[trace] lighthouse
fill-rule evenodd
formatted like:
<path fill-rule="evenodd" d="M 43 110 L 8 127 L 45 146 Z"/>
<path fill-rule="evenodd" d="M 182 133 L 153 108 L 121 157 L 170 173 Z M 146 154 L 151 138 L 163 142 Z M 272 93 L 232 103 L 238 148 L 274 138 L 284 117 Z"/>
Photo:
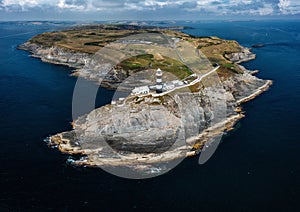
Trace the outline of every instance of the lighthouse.
<path fill-rule="evenodd" d="M 161 69 L 157 69 L 156 74 L 156 93 L 162 93 L 163 91 L 162 75 L 162 71 Z"/>

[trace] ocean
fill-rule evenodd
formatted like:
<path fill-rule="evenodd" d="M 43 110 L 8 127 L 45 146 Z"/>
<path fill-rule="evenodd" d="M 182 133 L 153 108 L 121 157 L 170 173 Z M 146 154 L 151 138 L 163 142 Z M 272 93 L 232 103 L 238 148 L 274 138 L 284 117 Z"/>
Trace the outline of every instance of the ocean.
<path fill-rule="evenodd" d="M 74 168 L 65 163 L 69 156 L 62 154 L 57 150 L 48 148 L 44 140 L 49 135 L 71 129 L 72 114 L 72 94 L 77 78 L 69 76 L 72 70 L 66 67 L 44 63 L 37 59 L 30 57 L 28 52 L 17 50 L 17 46 L 37 34 L 47 31 L 59 30 L 76 23 L 62 22 L 43 22 L 39 24 L 28 22 L 0 22 L 0 161 L 0 211 L 80 211 L 84 210 L 95 211 L 155 211 L 159 210 L 184 211 L 299 211 L 300 185 L 300 123 L 300 21 L 277 21 L 256 21 L 234 22 L 212 21 L 179 22 L 175 25 L 191 26 L 183 32 L 199 36 L 217 36 L 225 39 L 236 40 L 243 46 L 250 47 L 255 44 L 266 44 L 261 48 L 254 48 L 253 52 L 257 55 L 257 59 L 243 64 L 248 69 L 261 71 L 256 76 L 265 79 L 271 79 L 275 82 L 270 89 L 254 100 L 243 104 L 246 117 L 237 124 L 236 129 L 225 136 L 213 157 L 206 164 L 199 166 L 197 157 L 185 159 L 178 167 L 159 177 L 145 180 L 128 180 L 111 175 L 100 169 Z M 97 104 L 99 106 L 109 103 L 114 92 L 101 88 L 98 93 Z"/>

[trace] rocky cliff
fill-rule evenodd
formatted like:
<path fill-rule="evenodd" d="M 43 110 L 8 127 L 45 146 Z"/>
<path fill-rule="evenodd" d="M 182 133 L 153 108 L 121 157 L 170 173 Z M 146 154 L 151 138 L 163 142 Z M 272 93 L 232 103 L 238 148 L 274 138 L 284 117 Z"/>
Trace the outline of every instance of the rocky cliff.
<path fill-rule="evenodd" d="M 205 88 L 199 92 L 184 92 L 171 94 L 162 98 L 149 96 L 139 97 L 129 97 L 125 100 L 115 105 L 107 105 L 97 109 L 90 113 L 75 120 L 73 124 L 74 131 L 66 132 L 51 137 L 50 141 L 50 145 L 58 146 L 60 151 L 72 154 L 76 154 L 87 155 L 83 159 L 76 161 L 72 164 L 94 166 L 129 166 L 145 164 L 154 164 L 158 162 L 163 162 L 197 154 L 209 140 L 220 135 L 224 132 L 231 130 L 237 120 L 244 116 L 240 108 L 240 103 L 247 101 L 261 93 L 271 85 L 271 81 L 261 80 L 253 76 L 248 71 L 243 74 L 237 75 L 224 82 L 224 88 Z M 211 96 L 217 97 L 218 102 L 226 102 L 225 111 L 212 106 Z M 218 112 L 224 113 L 218 116 Z M 161 153 L 165 156 L 160 157 Z"/>
<path fill-rule="evenodd" d="M 41 45 L 29 41 L 19 46 L 19 49 L 28 51 L 33 54 L 32 55 L 33 57 L 40 58 L 42 61 L 51 63 L 55 64 L 68 66 L 72 68 L 77 69 L 83 68 L 85 64 L 89 62 L 91 59 L 92 55 L 87 53 L 74 52 L 66 51 L 65 49 L 53 46 L 49 47 L 48 47 Z"/>

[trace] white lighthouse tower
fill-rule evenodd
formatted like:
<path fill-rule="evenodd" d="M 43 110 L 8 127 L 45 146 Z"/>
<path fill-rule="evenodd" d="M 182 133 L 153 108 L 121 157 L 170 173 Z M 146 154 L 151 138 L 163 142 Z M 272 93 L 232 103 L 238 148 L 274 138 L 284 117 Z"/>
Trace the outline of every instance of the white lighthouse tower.
<path fill-rule="evenodd" d="M 162 75 L 162 71 L 161 69 L 157 69 L 156 74 L 156 93 L 162 93 L 163 91 Z"/>

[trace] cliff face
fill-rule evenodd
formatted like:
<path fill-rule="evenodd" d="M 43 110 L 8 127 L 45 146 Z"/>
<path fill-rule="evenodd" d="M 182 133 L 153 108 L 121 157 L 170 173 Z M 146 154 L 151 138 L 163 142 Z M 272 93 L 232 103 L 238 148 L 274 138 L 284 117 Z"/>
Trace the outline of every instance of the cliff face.
<path fill-rule="evenodd" d="M 251 52 L 249 48 L 241 48 L 241 50 L 242 51 L 228 54 L 225 54 L 225 58 L 226 58 L 231 61 L 238 64 L 241 63 L 246 62 L 250 60 L 252 60 L 256 58 L 256 55 Z"/>
<path fill-rule="evenodd" d="M 74 161 L 73 164 L 95 166 L 128 166 L 146 164 L 153 164 L 159 162 L 165 162 L 187 156 L 197 154 L 210 139 L 220 135 L 224 132 L 230 130 L 237 120 L 244 116 L 238 109 L 239 104 L 255 93 L 257 95 L 264 91 L 272 82 L 270 81 L 261 80 L 253 76 L 248 71 L 243 74 L 236 75 L 224 82 L 224 88 L 209 87 L 195 93 L 189 92 L 184 92 L 172 94 L 161 98 L 149 96 L 139 97 L 129 97 L 124 102 L 119 102 L 115 105 L 107 105 L 97 109 L 88 114 L 77 119 L 73 124 L 74 130 L 70 132 L 65 132 L 51 137 L 51 145 L 56 145 L 63 152 L 75 154 L 82 154 L 87 156 L 84 160 Z M 211 96 L 217 97 L 217 102 L 221 102 L 225 103 L 225 108 L 221 109 L 212 102 Z M 114 156 L 115 152 L 117 152 L 125 157 Z M 163 153 L 164 157 L 158 159 L 156 156 Z M 144 162 L 138 162 L 138 159 L 144 159 Z"/>
<path fill-rule="evenodd" d="M 82 68 L 87 63 L 91 60 L 91 55 L 86 53 L 73 52 L 69 52 L 61 48 L 55 47 L 56 46 L 50 47 L 45 47 L 29 41 L 19 46 L 19 49 L 25 50 L 31 52 L 33 57 L 40 58 L 42 61 L 51 63 L 56 64 L 68 66 L 75 69 Z"/>

